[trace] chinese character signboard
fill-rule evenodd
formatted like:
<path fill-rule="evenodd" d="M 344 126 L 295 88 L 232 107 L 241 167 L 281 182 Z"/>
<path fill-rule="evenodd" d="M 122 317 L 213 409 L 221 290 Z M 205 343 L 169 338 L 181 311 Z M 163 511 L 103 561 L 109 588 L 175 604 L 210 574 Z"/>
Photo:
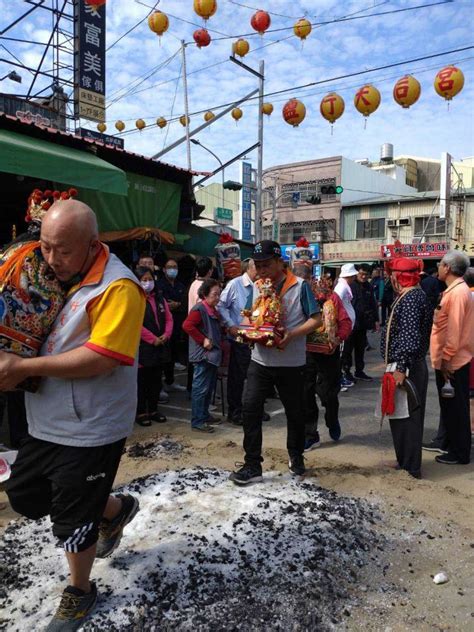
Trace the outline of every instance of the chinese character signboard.
<path fill-rule="evenodd" d="M 99 122 L 105 121 L 105 65 L 106 5 L 99 6 L 86 4 L 85 0 L 77 0 L 75 7 L 75 116 Z"/>
<path fill-rule="evenodd" d="M 252 206 L 251 184 L 252 168 L 251 163 L 245 162 L 241 162 L 241 176 L 242 188 L 240 194 L 241 215 L 240 224 L 240 237 L 242 240 L 249 241 L 251 240 L 251 204 Z"/>
<path fill-rule="evenodd" d="M 216 207 L 215 210 L 215 218 L 216 222 L 217 220 L 221 223 L 232 223 L 233 219 L 233 213 L 232 209 L 229 209 L 220 207 Z"/>
<path fill-rule="evenodd" d="M 442 258 L 448 250 L 448 246 L 446 242 L 438 242 L 434 243 L 404 244 L 397 246 L 393 244 L 381 246 L 381 259 L 388 259 L 396 255 L 397 256 L 421 258 Z"/>
<path fill-rule="evenodd" d="M 23 122 L 34 123 L 41 126 L 64 130 L 66 129 L 65 120 L 65 116 L 57 111 L 30 101 L 9 95 L 0 94 L 0 111 L 12 116 L 15 116 Z"/>
<path fill-rule="evenodd" d="M 122 149 L 124 149 L 124 139 L 106 134 L 104 134 L 80 127 L 80 131 L 81 137 L 93 140 L 97 140 L 107 145 Z"/>

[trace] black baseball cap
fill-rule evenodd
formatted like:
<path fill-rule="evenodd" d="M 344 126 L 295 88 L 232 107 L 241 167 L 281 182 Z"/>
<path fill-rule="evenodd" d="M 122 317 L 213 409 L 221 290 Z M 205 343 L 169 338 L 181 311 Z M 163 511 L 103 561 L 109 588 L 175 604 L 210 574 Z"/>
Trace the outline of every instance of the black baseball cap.
<path fill-rule="evenodd" d="M 276 241 L 268 240 L 261 240 L 255 244 L 252 257 L 256 261 L 261 261 L 269 259 L 275 257 L 281 257 L 282 253 L 280 245 Z"/>

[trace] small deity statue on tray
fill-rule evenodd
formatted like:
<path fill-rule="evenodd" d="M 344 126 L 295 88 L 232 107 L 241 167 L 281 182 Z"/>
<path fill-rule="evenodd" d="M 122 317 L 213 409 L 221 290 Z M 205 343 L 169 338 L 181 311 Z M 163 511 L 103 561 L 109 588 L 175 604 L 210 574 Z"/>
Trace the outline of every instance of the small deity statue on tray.
<path fill-rule="evenodd" d="M 269 347 L 273 347 L 277 346 L 283 337 L 284 331 L 281 320 L 282 314 L 281 302 L 270 279 L 266 278 L 257 280 L 255 284 L 259 293 L 251 309 L 246 309 L 242 310 L 242 315 L 248 319 L 249 324 L 240 325 L 237 337 L 237 341 L 249 344 L 260 344 Z"/>

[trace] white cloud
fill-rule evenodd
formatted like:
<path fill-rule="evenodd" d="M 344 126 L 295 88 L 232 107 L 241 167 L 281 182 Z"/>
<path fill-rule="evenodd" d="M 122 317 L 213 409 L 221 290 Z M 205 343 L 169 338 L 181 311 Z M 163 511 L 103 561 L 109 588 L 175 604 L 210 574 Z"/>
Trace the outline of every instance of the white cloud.
<path fill-rule="evenodd" d="M 264 99 L 274 103 L 274 113 L 265 123 L 264 166 L 340 154 L 352 158 L 377 157 L 381 142 L 394 142 L 396 152 L 438 157 L 443 150 L 460 157 L 474 154 L 472 113 L 474 64 L 470 51 L 318 85 L 306 90 L 296 90 Z M 266 93 L 272 92 L 463 46 L 472 41 L 472 2 L 468 0 L 426 9 L 331 24 L 315 28 L 303 46 L 288 30 L 248 38 L 252 49 L 243 62 L 257 69 L 259 59 L 265 59 Z M 144 117 L 148 125 L 144 132 L 126 135 L 126 148 L 139 153 L 152 154 L 161 149 L 166 133 L 168 144 L 183 135 L 183 127 L 175 121 L 165 130 L 159 130 L 154 123 L 158 116 L 170 116 L 181 63 L 180 54 L 138 87 L 137 92 L 112 104 L 112 98 L 133 86 L 140 75 L 145 75 L 164 62 L 179 49 L 181 39 L 192 42 L 192 33 L 203 21 L 193 13 L 191 1 L 162 0 L 158 8 L 170 16 L 170 27 L 160 40 L 148 29 L 146 20 L 110 50 L 107 57 L 108 127 L 112 133 L 118 117 L 126 122 L 128 131 L 133 128 L 135 119 Z M 213 40 L 208 48 L 199 49 L 193 44 L 186 48 L 190 112 L 210 109 L 238 98 L 258 85 L 256 79 L 228 60 L 232 41 L 219 39 L 223 32 L 237 35 L 251 31 L 249 23 L 252 11 L 224 0 L 220 0 L 217 13 L 207 23 Z M 353 0 L 342 4 L 335 0 L 296 0 L 292 3 L 282 0 L 259 3 L 272 12 L 272 28 L 292 27 L 294 21 L 306 13 L 311 20 L 328 20 L 357 12 L 358 16 L 412 6 L 410 0 L 396 0 L 386 3 L 370 0 Z M 257 105 L 253 101 L 243 105 L 244 117 L 236 127 L 229 114 L 199 135 L 199 139 L 226 161 L 257 140 Z M 140 3 L 127 0 L 115 0 L 108 5 L 108 46 L 147 15 L 148 9 Z M 432 86 L 437 69 L 458 61 L 466 77 L 464 90 L 453 100 L 449 111 Z M 393 83 L 409 71 L 416 75 L 422 84 L 422 94 L 418 103 L 405 111 L 392 100 Z M 382 102 L 377 112 L 370 117 L 365 131 L 363 117 L 353 108 L 353 94 L 363 83 L 374 83 L 382 93 Z M 345 98 L 346 109 L 342 118 L 336 122 L 332 137 L 329 124 L 319 115 L 319 103 L 324 94 L 335 89 Z M 307 106 L 307 117 L 299 128 L 293 129 L 281 119 L 281 107 L 292 95 L 301 98 Z M 40 32 L 42 40 L 49 24 L 44 11 L 37 10 L 17 28 L 15 35 L 31 38 Z M 202 149 L 192 146 L 193 169 L 211 170 L 217 162 Z M 186 167 L 186 148 L 182 145 L 162 159 Z M 11 44 L 11 50 L 31 62 L 38 58 L 38 49 Z M 173 117 L 184 114 L 182 79 L 178 83 Z M 238 166 L 228 168 L 229 177 L 238 177 Z M 192 127 L 202 123 L 200 114 L 192 116 Z M 16 15 L 9 4 L 8 20 Z"/>

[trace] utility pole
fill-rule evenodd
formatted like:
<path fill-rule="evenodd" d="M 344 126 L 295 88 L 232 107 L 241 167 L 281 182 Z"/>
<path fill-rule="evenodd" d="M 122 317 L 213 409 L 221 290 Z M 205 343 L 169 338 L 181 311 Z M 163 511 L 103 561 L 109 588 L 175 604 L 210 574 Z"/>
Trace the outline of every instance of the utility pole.
<path fill-rule="evenodd" d="M 264 61 L 261 59 L 259 66 L 259 78 L 258 123 L 258 140 L 259 144 L 258 149 L 257 172 L 257 193 L 255 209 L 255 237 L 256 241 L 261 240 L 262 232 L 262 189 L 263 167 L 263 109 L 264 87 Z"/>
<path fill-rule="evenodd" d="M 186 56 L 185 51 L 186 45 L 184 40 L 182 40 L 182 54 L 183 76 L 184 100 L 185 115 L 186 127 L 186 140 L 187 154 L 188 170 L 191 171 L 191 149 L 190 145 L 189 116 L 188 93 L 187 86 L 187 79 Z"/>

